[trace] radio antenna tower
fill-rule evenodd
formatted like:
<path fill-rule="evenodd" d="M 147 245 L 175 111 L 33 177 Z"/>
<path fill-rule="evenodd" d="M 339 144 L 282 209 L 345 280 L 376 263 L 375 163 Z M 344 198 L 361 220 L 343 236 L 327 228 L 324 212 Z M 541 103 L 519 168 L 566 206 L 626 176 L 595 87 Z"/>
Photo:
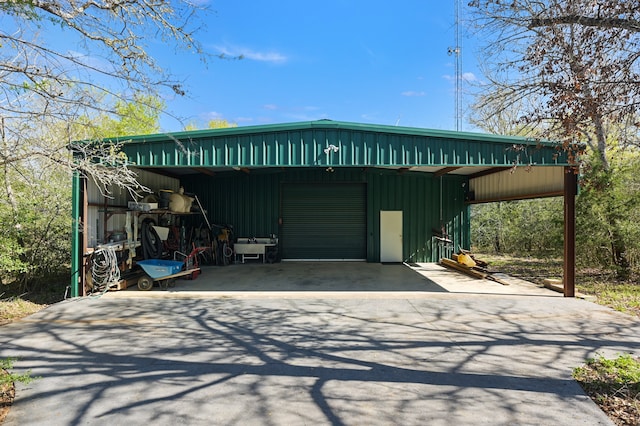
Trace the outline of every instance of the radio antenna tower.
<path fill-rule="evenodd" d="M 448 47 L 448 54 L 455 57 L 455 86 L 454 105 L 455 127 L 456 132 L 462 130 L 462 97 L 463 89 L 462 85 L 463 81 L 462 70 L 462 41 L 460 35 L 460 18 L 461 8 L 460 4 L 461 0 L 454 0 L 455 9 L 454 13 L 455 17 L 454 27 L 455 25 L 455 47 Z"/>

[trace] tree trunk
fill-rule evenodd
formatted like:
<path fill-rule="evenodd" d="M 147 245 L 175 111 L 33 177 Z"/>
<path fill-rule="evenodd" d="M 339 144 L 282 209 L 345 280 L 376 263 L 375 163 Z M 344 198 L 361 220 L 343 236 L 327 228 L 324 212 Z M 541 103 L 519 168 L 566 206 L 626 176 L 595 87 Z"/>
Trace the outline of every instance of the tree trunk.
<path fill-rule="evenodd" d="M 613 226 L 610 231 L 611 249 L 613 262 L 616 267 L 616 271 L 618 279 L 625 280 L 629 278 L 630 272 L 630 263 L 626 256 L 626 244 L 617 226 Z"/>
<path fill-rule="evenodd" d="M 613 203 L 609 202 L 606 211 L 606 221 L 609 227 L 609 241 L 611 248 L 612 261 L 617 273 L 618 278 L 624 280 L 628 278 L 630 273 L 630 263 L 626 256 L 626 244 L 622 230 L 620 228 L 616 215 L 621 213 L 610 207 Z M 595 130 L 597 142 L 598 156 L 603 170 L 606 183 L 605 185 L 600 185 L 600 190 L 604 191 L 608 191 L 612 184 L 612 171 L 608 162 L 606 149 L 607 147 L 606 132 L 602 118 L 597 112 L 591 114 Z"/>
<path fill-rule="evenodd" d="M 626 254 L 627 248 L 623 232 L 620 228 L 618 217 L 622 213 L 616 210 L 614 199 L 615 195 L 611 193 L 613 187 L 612 176 L 612 172 L 608 163 L 602 163 L 602 175 L 603 181 L 598 186 L 597 190 L 603 192 L 605 196 L 603 200 L 607 203 L 604 214 L 604 218 L 609 229 L 609 244 L 611 248 L 611 261 L 616 270 L 619 279 L 624 280 L 628 278 L 630 273 L 630 264 Z M 599 159 L 601 160 L 606 155 L 599 151 Z"/>
<path fill-rule="evenodd" d="M 592 118 L 594 124 L 596 135 L 598 156 L 604 170 L 609 176 L 610 168 L 609 162 L 607 156 L 607 146 L 606 133 L 603 122 L 602 117 L 597 113 L 593 113 Z"/>

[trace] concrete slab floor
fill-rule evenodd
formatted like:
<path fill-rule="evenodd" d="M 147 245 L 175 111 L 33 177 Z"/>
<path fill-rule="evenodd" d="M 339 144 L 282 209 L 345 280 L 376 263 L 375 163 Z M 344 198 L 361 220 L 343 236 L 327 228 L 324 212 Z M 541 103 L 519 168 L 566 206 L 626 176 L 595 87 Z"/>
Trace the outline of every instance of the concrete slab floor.
<path fill-rule="evenodd" d="M 5 425 L 138 424 L 171 425 L 452 425 L 613 425 L 571 377 L 572 369 L 597 354 L 612 356 L 619 353 L 640 354 L 640 322 L 634 318 L 583 300 L 564 298 L 551 291 L 524 287 L 528 292 L 499 294 L 517 288 L 489 282 L 451 282 L 461 277 L 421 264 L 412 269 L 398 265 L 359 265 L 364 271 L 361 285 L 381 291 L 350 291 L 316 292 L 315 276 L 320 268 L 324 277 L 332 279 L 349 271 L 322 265 L 294 265 L 298 278 L 315 291 L 282 292 L 274 277 L 284 280 L 278 263 L 271 274 L 258 274 L 264 292 L 239 292 L 237 297 L 223 292 L 208 292 L 216 297 L 180 296 L 157 298 L 136 296 L 171 293 L 158 290 L 115 292 L 104 297 L 74 299 L 50 306 L 34 315 L 0 328 L 0 357 L 19 357 L 14 372 L 30 371 L 39 378 L 28 385 L 18 385 L 16 400 Z M 249 276 L 254 264 L 207 273 L 218 286 L 225 286 L 223 278 Z M 399 281 L 402 292 L 390 291 Z M 489 292 L 477 291 L 491 285 Z"/>
<path fill-rule="evenodd" d="M 312 297 L 316 295 L 342 298 L 357 295 L 364 297 L 404 297 L 408 294 L 418 297 L 440 293 L 502 294 L 557 297 L 562 295 L 542 287 L 516 278 L 509 278 L 510 285 L 506 286 L 493 281 L 476 279 L 433 263 L 407 264 L 388 264 L 357 262 L 284 262 L 273 264 L 265 264 L 257 263 L 234 264 L 224 267 L 204 267 L 196 280 L 177 280 L 174 287 L 162 291 L 157 285 L 150 291 L 139 291 L 135 285 L 123 291 L 109 292 L 105 297 L 217 297 L 225 296 L 298 297 Z"/>

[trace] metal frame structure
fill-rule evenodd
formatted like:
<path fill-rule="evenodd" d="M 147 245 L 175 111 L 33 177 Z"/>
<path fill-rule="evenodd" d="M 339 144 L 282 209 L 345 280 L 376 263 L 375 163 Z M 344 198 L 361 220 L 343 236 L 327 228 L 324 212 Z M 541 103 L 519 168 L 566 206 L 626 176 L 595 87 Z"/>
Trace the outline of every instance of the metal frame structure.
<path fill-rule="evenodd" d="M 284 173 L 289 182 L 300 176 L 322 175 L 352 179 L 356 174 L 377 183 L 378 176 L 393 176 L 394 181 L 423 175 L 441 182 L 443 177 L 462 184 L 468 209 L 468 204 L 563 195 L 565 202 L 565 295 L 573 297 L 575 273 L 575 198 L 577 183 L 572 158 L 554 142 L 484 134 L 319 120 L 318 121 L 158 134 L 103 140 L 105 144 L 119 142 L 131 165 L 145 174 L 162 177 L 176 183 L 206 179 L 213 183 L 221 179 L 238 182 L 259 174 Z M 73 215 L 74 221 L 72 294 L 77 296 L 83 265 L 82 259 L 88 247 L 87 222 L 91 212 L 91 190 L 80 176 L 74 175 Z M 370 187 L 369 193 L 377 197 L 381 185 Z M 441 204 L 448 201 L 441 188 Z M 410 194 L 421 198 L 426 194 Z"/>

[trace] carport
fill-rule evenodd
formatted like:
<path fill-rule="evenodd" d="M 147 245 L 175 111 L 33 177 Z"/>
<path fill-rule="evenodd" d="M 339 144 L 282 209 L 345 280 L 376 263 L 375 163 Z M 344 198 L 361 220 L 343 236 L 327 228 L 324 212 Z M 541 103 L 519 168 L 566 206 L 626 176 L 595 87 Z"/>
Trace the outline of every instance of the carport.
<path fill-rule="evenodd" d="M 197 196 L 212 223 L 233 224 L 236 237 L 256 237 L 279 236 L 278 256 L 284 260 L 395 262 L 435 262 L 454 251 L 470 247 L 470 204 L 553 196 L 565 196 L 565 296 L 574 296 L 576 174 L 568 155 L 554 143 L 504 136 L 320 120 L 309 122 L 205 130 L 129 137 L 102 141 L 106 144 L 120 144 L 140 182 L 155 192 L 184 190 Z M 84 287 L 87 254 L 96 246 L 109 243 L 106 237 L 131 228 L 130 195 L 125 191 L 113 191 L 113 198 L 105 198 L 90 180 L 77 175 L 74 179 L 73 213 L 75 226 L 73 230 L 72 295 L 80 295 Z M 127 241 L 118 245 L 134 256 L 136 242 L 127 231 Z"/>

